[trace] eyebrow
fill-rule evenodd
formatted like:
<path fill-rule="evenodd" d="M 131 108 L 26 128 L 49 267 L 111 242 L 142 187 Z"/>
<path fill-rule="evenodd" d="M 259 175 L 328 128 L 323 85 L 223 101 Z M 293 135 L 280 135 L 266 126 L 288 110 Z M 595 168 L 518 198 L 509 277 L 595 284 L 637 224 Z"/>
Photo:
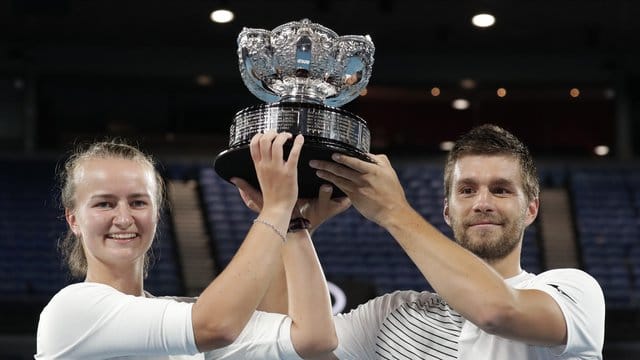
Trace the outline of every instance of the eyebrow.
<path fill-rule="evenodd" d="M 516 186 L 514 182 L 512 180 L 501 178 L 491 181 L 491 184 L 494 186 L 513 187 L 515 187 Z"/>
<path fill-rule="evenodd" d="M 515 183 L 511 180 L 504 178 L 498 178 L 496 179 L 492 179 L 490 182 L 490 186 L 507 186 L 512 187 L 510 186 L 515 186 Z M 475 185 L 479 182 L 475 179 L 473 178 L 462 178 L 464 179 L 459 179 L 456 184 L 457 185 Z"/>
<path fill-rule="evenodd" d="M 477 184 L 477 181 L 472 178 L 462 178 L 464 179 L 459 179 L 455 184 L 456 186 L 465 185 L 473 185 Z"/>
<path fill-rule="evenodd" d="M 95 194 L 90 197 L 90 199 L 110 199 L 118 197 L 112 194 Z M 129 198 L 143 198 L 143 197 L 147 198 L 151 198 L 151 196 L 145 193 L 136 193 L 126 196 Z"/>

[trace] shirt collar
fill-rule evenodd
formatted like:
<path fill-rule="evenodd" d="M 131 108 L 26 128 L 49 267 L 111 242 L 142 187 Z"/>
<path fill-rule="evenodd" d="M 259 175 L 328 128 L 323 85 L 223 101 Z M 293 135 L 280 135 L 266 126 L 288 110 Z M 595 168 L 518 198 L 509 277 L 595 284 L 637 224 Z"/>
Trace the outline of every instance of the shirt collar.
<path fill-rule="evenodd" d="M 524 281 L 532 276 L 532 274 L 527 272 L 523 270 L 521 270 L 521 271 L 518 275 L 505 279 L 505 282 L 510 286 L 514 286 Z"/>

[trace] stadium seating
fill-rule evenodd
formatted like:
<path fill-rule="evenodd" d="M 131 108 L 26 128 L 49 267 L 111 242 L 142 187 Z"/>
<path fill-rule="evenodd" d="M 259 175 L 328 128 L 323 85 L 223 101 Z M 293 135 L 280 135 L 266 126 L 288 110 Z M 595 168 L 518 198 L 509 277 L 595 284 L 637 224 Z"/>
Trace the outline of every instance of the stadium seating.
<path fill-rule="evenodd" d="M 152 248 L 152 252 L 153 256 L 150 263 L 148 275 L 145 281 L 145 290 L 156 296 L 177 296 L 184 295 L 184 288 L 175 245 L 171 223 L 171 218 L 169 212 L 163 212 L 161 219 Z"/>
<path fill-rule="evenodd" d="M 69 282 L 62 270 L 57 252 L 57 239 L 63 235 L 65 230 L 64 221 L 56 199 L 53 178 L 55 163 L 50 161 L 3 160 L 0 167 L 0 204 L 0 298 L 5 299 L 32 297 L 49 297 Z"/>
<path fill-rule="evenodd" d="M 611 309 L 638 307 L 638 285 L 635 266 L 640 264 L 637 258 L 639 229 L 638 216 L 640 209 L 637 202 L 638 189 L 640 182 L 639 174 L 620 168 L 585 168 L 572 171 L 570 175 L 570 188 L 575 210 L 574 214 L 584 269 L 597 279 L 604 291 L 607 307 Z"/>

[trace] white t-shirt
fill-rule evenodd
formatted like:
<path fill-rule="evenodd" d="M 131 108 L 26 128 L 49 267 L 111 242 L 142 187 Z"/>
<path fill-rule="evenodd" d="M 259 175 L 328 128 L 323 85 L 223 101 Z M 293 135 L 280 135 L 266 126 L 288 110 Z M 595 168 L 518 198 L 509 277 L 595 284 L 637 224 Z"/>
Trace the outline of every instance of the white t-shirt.
<path fill-rule="evenodd" d="M 260 312 L 255 312 L 239 336 L 231 345 L 202 354 L 197 350 L 192 325 L 191 310 L 195 298 L 158 298 L 138 297 L 124 294 L 105 284 L 84 282 L 67 286 L 55 295 L 41 313 L 37 334 L 37 359 L 168 359 L 172 360 L 201 359 L 299 359 L 290 338 L 291 319 L 285 315 Z"/>
<path fill-rule="evenodd" d="M 605 309 L 603 292 L 597 282 L 589 275 L 582 271 L 573 269 L 558 269 L 545 272 L 537 276 L 524 272 L 505 281 L 515 288 L 539 289 L 550 295 L 559 305 L 567 323 L 568 340 L 565 346 L 549 347 L 530 345 L 486 333 L 462 318 L 437 295 L 428 292 L 400 291 L 373 299 L 347 314 L 336 316 L 335 321 L 339 344 L 334 353 L 339 359 L 390 359 L 395 358 L 485 360 L 531 360 L 554 359 L 562 360 L 585 359 L 600 359 L 604 340 L 604 319 Z"/>
<path fill-rule="evenodd" d="M 564 316 L 567 327 L 567 344 L 563 346 L 549 347 L 530 345 L 486 333 L 470 322 L 465 322 L 460 337 L 460 351 L 459 360 L 470 360 L 522 359 L 531 360 L 553 359 L 562 360 L 587 359 L 602 359 L 602 351 L 604 339 L 605 306 L 603 293 L 597 281 L 585 272 L 575 269 L 555 269 L 536 275 L 524 272 L 505 281 L 513 287 L 520 289 L 535 289 L 543 291 L 548 294 L 557 302 Z"/>

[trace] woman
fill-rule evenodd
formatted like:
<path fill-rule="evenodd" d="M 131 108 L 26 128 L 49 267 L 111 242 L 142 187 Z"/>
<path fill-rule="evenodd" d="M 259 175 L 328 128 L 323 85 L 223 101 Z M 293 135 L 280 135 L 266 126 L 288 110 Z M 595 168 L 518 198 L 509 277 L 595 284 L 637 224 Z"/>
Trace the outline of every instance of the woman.
<path fill-rule="evenodd" d="M 287 161 L 283 161 L 283 145 L 293 135 L 271 131 L 254 136 L 249 146 L 263 196 L 263 206 L 235 257 L 197 299 L 154 298 L 144 291 L 143 280 L 146 270 L 146 254 L 154 238 L 163 196 L 163 184 L 150 158 L 133 147 L 113 142 L 98 143 L 70 157 L 63 170 L 61 197 L 70 231 L 63 244 L 67 251 L 67 262 L 73 274 L 84 276 L 84 282 L 68 286 L 56 294 L 41 313 L 37 337 L 37 359 L 91 359 L 130 358 L 177 359 L 230 358 L 283 359 L 315 356 L 337 346 L 326 283 L 311 243 L 303 238 L 284 242 L 297 198 L 297 164 L 303 141 L 302 135 L 297 136 Z M 282 262 L 284 262 L 290 289 L 295 289 L 289 299 L 291 306 L 290 316 L 255 311 Z M 301 290 L 309 287 L 322 296 L 310 298 Z"/>

